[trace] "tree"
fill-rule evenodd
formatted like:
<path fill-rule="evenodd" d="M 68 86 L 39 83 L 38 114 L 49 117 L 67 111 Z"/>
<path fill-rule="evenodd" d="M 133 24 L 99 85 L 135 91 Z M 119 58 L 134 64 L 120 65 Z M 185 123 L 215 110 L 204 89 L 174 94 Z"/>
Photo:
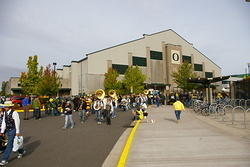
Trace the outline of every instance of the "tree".
<path fill-rule="evenodd" d="M 42 76 L 38 84 L 37 85 L 37 93 L 40 95 L 45 95 L 50 96 L 57 95 L 57 94 L 59 90 L 60 84 L 61 86 L 60 79 L 55 71 L 51 69 L 51 65 L 48 65 L 45 69 L 42 74 Z"/>
<path fill-rule="evenodd" d="M 106 92 L 107 92 L 112 89 L 115 90 L 119 90 L 121 87 L 121 82 L 117 80 L 117 79 L 119 75 L 117 71 L 115 69 L 109 68 L 107 73 L 105 73 L 104 86 Z"/>
<path fill-rule="evenodd" d="M 190 78 L 195 78 L 196 76 L 197 75 L 193 72 L 192 65 L 190 63 L 186 62 L 184 63 L 178 67 L 178 71 L 177 72 L 173 72 L 172 75 L 174 81 L 178 86 L 180 88 L 184 90 L 185 91 L 189 91 L 193 90 L 196 86 L 197 85 L 193 83 L 189 83 L 188 80 Z"/>
<path fill-rule="evenodd" d="M 2 84 L 0 95 L 3 96 L 7 95 L 6 94 L 6 89 L 8 82 L 9 81 L 3 81 Z"/>
<path fill-rule="evenodd" d="M 144 81 L 146 80 L 146 76 L 142 74 L 142 73 L 138 66 L 133 67 L 133 66 L 128 67 L 128 68 L 125 73 L 124 80 L 122 82 L 124 86 L 126 94 L 127 93 L 139 93 L 143 92 L 144 88 Z"/>
<path fill-rule="evenodd" d="M 37 55 L 34 56 L 30 56 L 26 65 L 27 65 L 28 71 L 26 72 L 21 73 L 20 81 L 21 85 L 21 87 L 23 91 L 26 95 L 31 95 L 29 94 L 37 95 L 37 85 L 39 82 L 40 81 L 43 69 L 41 66 L 39 71 L 38 68 L 38 59 Z"/>

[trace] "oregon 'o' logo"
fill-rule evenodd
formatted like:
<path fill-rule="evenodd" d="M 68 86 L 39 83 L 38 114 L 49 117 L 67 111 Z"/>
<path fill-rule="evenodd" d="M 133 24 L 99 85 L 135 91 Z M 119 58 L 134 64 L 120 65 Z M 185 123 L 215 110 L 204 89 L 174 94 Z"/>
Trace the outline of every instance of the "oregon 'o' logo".
<path fill-rule="evenodd" d="M 179 61 L 180 60 L 180 56 L 176 53 L 173 53 L 172 55 L 172 59 L 175 61 Z"/>

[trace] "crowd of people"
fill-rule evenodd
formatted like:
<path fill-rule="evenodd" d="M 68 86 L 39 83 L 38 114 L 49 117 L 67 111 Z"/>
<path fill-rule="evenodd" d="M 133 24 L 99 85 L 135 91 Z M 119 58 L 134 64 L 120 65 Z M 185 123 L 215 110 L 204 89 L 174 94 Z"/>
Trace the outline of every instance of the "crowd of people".
<path fill-rule="evenodd" d="M 180 121 L 181 112 L 184 111 L 184 106 L 190 107 L 192 95 L 188 94 L 182 94 L 174 93 L 167 96 L 160 94 L 154 94 L 156 95 L 141 93 L 143 94 L 135 94 L 119 96 L 115 95 L 105 95 L 104 91 L 100 89 L 100 92 L 97 92 L 93 95 L 66 97 L 41 97 L 35 96 L 31 97 L 27 96 L 22 100 L 22 108 L 24 112 L 23 116 L 23 120 L 28 120 L 32 118 L 36 120 L 41 120 L 43 115 L 43 119 L 47 116 L 65 116 L 65 122 L 61 129 L 74 128 L 76 124 L 73 118 L 73 113 L 78 112 L 80 122 L 83 124 L 87 121 L 89 116 L 93 115 L 98 125 L 105 123 L 110 126 L 113 119 L 118 116 L 118 111 L 132 111 L 133 121 L 142 120 L 147 120 L 148 113 L 147 111 L 148 105 L 154 105 L 158 108 L 160 105 L 169 104 L 174 106 L 177 123 Z M 20 131 L 20 119 L 18 114 L 15 110 L 15 107 L 11 100 L 7 98 L 1 98 L 0 105 L 0 142 L 5 142 L 7 135 L 8 141 L 4 147 L 0 147 L 0 151 L 3 152 L 2 159 L 0 166 L 7 164 L 10 155 L 12 151 L 14 139 L 15 136 L 21 136 Z M 19 159 L 26 153 L 25 149 L 21 148 L 17 150 Z M 31 116 L 30 110 L 33 110 L 33 115 Z M 152 119 L 148 122 L 155 123 Z M 43 110 L 45 114 L 41 114 Z"/>

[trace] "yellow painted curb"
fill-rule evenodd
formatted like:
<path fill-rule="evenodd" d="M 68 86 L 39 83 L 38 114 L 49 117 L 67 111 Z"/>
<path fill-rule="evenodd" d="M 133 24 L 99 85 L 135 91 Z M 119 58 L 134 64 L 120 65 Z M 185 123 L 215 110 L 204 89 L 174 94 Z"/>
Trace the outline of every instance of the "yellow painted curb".
<path fill-rule="evenodd" d="M 24 110 L 16 110 L 14 111 L 20 112 L 24 112 Z M 31 109 L 33 110 L 29 110 L 29 112 L 33 112 L 35 110 Z M 41 109 L 41 111 L 45 111 L 45 109 Z"/>
<path fill-rule="evenodd" d="M 125 165 L 127 160 L 128 154 L 130 150 L 131 145 L 136 131 L 140 123 L 140 121 L 139 119 L 136 123 L 135 127 L 132 130 L 127 140 L 121 155 L 117 165 L 117 167 L 125 167 Z"/>

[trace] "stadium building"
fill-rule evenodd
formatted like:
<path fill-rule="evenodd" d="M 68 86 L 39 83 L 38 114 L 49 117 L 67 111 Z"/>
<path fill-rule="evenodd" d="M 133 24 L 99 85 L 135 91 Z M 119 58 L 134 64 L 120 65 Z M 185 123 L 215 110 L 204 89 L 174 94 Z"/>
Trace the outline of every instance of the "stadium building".
<path fill-rule="evenodd" d="M 179 65 L 186 61 L 191 63 L 195 72 L 200 77 L 208 77 L 208 78 L 221 76 L 221 68 L 211 60 L 194 47 L 192 43 L 190 43 L 174 31 L 171 29 L 152 34 L 143 34 L 143 37 L 135 40 L 100 50 L 87 54 L 86 57 L 78 61 L 72 61 L 70 65 L 66 65 L 61 69 L 57 69 L 58 74 L 64 81 L 68 81 L 69 88 L 66 90 L 72 95 L 77 95 L 83 93 L 92 93 L 96 90 L 103 87 L 104 79 L 104 75 L 108 70 L 110 68 L 116 69 L 119 73 L 121 78 L 123 76 L 128 66 L 139 66 L 142 71 L 147 77 L 145 84 L 149 88 L 157 89 L 163 91 L 168 91 L 173 92 L 178 89 L 171 76 L 172 72 L 176 71 Z"/>
<path fill-rule="evenodd" d="M 108 70 L 110 68 L 116 69 L 119 73 L 121 79 L 123 76 L 128 66 L 139 66 L 143 73 L 147 76 L 147 80 L 145 82 L 146 87 L 156 89 L 166 93 L 174 92 L 178 90 L 177 86 L 173 81 L 171 74 L 184 62 L 190 62 L 195 72 L 200 77 L 206 77 L 208 78 L 221 76 L 221 68 L 212 61 L 193 46 L 193 45 L 171 29 L 151 34 L 143 34 L 143 37 L 135 40 L 100 50 L 87 54 L 84 58 L 78 61 L 72 61 L 70 65 L 64 65 L 62 69 L 56 69 L 61 79 L 62 84 L 59 93 L 61 95 L 79 95 L 85 93 L 92 93 L 96 90 L 103 87 L 104 79 L 104 75 Z M 18 87 L 12 87 L 9 89 L 19 90 Z"/>

